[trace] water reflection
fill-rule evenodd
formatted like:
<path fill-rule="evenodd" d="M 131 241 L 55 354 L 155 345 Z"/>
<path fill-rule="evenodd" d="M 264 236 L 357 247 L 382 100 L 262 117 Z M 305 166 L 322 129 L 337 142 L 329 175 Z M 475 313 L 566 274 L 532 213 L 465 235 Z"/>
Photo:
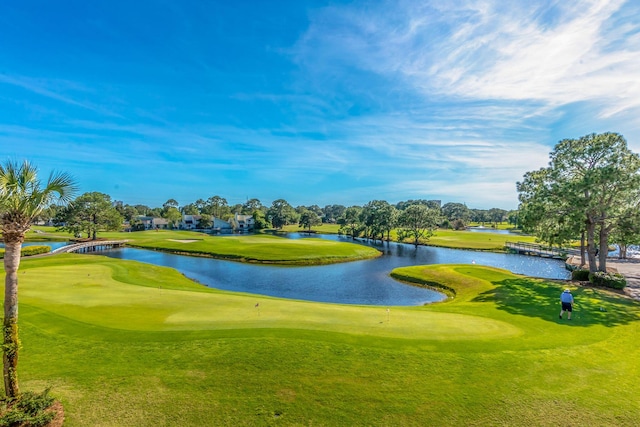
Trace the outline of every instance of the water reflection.
<path fill-rule="evenodd" d="M 311 301 L 353 304 L 380 305 L 419 305 L 444 299 L 443 294 L 430 290 L 399 283 L 388 276 L 389 272 L 396 267 L 412 265 L 450 263 L 475 263 L 481 265 L 489 265 L 532 276 L 561 279 L 568 278 L 569 274 L 565 269 L 563 262 L 519 255 L 489 253 L 422 246 L 417 248 L 405 244 L 356 241 L 356 243 L 373 246 L 382 251 L 383 255 L 375 259 L 322 266 L 298 267 L 267 266 L 176 255 L 146 250 L 128 248 L 111 250 L 102 253 L 115 258 L 135 260 L 174 268 L 208 286 L 220 289 Z M 325 235 L 319 237 L 332 240 L 351 241 L 349 237 Z M 304 238 L 307 236 L 293 233 L 288 238 Z"/>

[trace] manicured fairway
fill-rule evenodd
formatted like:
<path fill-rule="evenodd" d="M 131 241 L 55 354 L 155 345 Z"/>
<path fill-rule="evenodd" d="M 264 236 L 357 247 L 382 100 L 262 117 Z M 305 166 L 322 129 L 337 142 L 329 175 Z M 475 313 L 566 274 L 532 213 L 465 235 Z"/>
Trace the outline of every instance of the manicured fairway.
<path fill-rule="evenodd" d="M 395 273 L 416 281 L 447 284 L 457 295 L 448 302 L 422 307 L 370 307 L 310 303 L 223 292 L 204 288 L 170 269 L 95 256 L 65 255 L 23 260 L 20 273 L 21 377 L 23 389 L 41 389 L 49 385 L 66 406 L 68 426 L 146 426 L 361 425 L 386 426 L 499 425 L 520 426 L 551 425 L 636 425 L 640 419 L 639 348 L 640 304 L 599 291 L 575 288 L 578 307 L 571 322 L 558 320 L 558 298 L 563 285 L 513 275 L 499 269 L 466 265 L 441 265 L 403 269 Z"/>
<path fill-rule="evenodd" d="M 103 233 L 102 237 L 114 239 L 128 239 L 130 246 L 192 255 L 207 256 L 235 261 L 295 265 L 317 265 L 366 259 L 378 257 L 381 253 L 376 249 L 352 243 L 332 241 L 314 238 L 294 239 L 266 234 L 212 236 L 207 234 L 188 231 L 173 231 L 162 230 L 125 233 Z"/>

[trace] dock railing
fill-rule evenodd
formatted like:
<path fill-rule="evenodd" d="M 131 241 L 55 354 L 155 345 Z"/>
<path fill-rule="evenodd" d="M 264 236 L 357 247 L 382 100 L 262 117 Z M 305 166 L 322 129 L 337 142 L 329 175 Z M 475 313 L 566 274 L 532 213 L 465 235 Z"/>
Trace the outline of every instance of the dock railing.
<path fill-rule="evenodd" d="M 562 248 L 555 248 L 539 244 L 524 242 L 511 242 L 507 241 L 505 244 L 505 248 L 510 251 L 516 253 L 535 256 L 556 258 L 563 259 L 567 257 L 567 250 Z"/>

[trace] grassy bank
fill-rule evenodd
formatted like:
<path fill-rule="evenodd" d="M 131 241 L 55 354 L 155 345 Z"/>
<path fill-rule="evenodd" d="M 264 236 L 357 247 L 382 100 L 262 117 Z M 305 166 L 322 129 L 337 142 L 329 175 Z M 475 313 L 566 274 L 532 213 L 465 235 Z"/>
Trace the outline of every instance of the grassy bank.
<path fill-rule="evenodd" d="M 639 304 L 599 291 L 575 288 L 578 308 L 571 323 L 557 319 L 560 284 L 518 276 L 493 268 L 464 265 L 419 267 L 395 272 L 418 281 L 446 283 L 457 296 L 443 303 L 422 307 L 372 307 L 309 303 L 211 290 L 198 285 L 170 269 L 95 256 L 63 255 L 39 259 L 24 259 L 20 273 L 22 358 L 20 371 L 23 389 L 40 389 L 53 384 L 53 393 L 65 403 L 68 426 L 138 426 L 371 425 L 436 426 L 449 425 L 636 425 L 640 416 L 638 366 Z"/>

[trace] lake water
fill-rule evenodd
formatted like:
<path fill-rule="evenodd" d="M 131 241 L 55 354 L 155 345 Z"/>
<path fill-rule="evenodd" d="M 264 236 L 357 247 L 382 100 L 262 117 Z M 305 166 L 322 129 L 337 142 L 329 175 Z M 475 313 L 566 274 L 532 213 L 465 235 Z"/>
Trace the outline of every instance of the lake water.
<path fill-rule="evenodd" d="M 373 246 L 382 251 L 383 255 L 375 259 L 320 266 L 290 267 L 241 263 L 207 258 L 182 256 L 160 252 L 129 248 L 115 249 L 99 253 L 116 258 L 134 260 L 173 268 L 205 285 L 219 289 L 294 299 L 322 302 L 389 306 L 394 305 L 419 305 L 444 299 L 444 295 L 429 289 L 403 284 L 389 277 L 390 270 L 401 266 L 449 263 L 473 263 L 494 266 L 530 276 L 559 279 L 566 279 L 571 274 L 564 268 L 564 262 L 520 255 L 469 251 L 423 246 L 416 248 L 410 245 L 393 243 L 372 243 L 364 241 L 357 243 Z M 316 237 L 349 242 L 351 238 L 331 235 L 322 235 Z M 306 237 L 297 233 L 291 233 L 288 238 L 302 238 Z"/>

